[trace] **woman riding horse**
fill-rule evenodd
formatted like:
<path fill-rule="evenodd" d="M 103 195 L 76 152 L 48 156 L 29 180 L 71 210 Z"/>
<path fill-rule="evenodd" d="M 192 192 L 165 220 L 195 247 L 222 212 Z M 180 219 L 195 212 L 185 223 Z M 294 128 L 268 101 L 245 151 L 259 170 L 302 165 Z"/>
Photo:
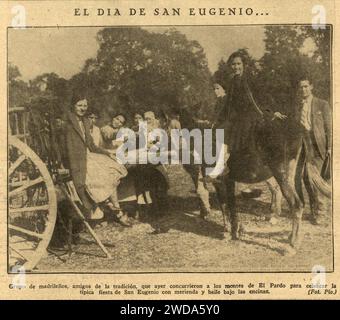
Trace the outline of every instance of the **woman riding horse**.
<path fill-rule="evenodd" d="M 230 210 L 232 239 L 238 239 L 242 230 L 240 216 L 235 207 L 235 182 L 255 183 L 266 180 L 272 176 L 276 179 L 289 205 L 293 218 L 293 231 L 290 239 L 293 246 L 297 244 L 299 226 L 302 212 L 301 203 L 296 194 L 294 185 L 290 184 L 288 177 L 288 163 L 292 157 L 296 156 L 298 140 L 293 136 L 288 136 L 282 129 L 281 122 L 275 121 L 277 119 L 283 120 L 288 117 L 278 112 L 274 112 L 270 109 L 259 105 L 253 95 L 249 82 L 249 76 L 247 72 L 247 57 L 241 50 L 233 53 L 228 60 L 228 64 L 231 68 L 233 76 L 229 85 L 226 104 L 226 124 L 225 128 L 228 141 L 230 156 L 227 162 L 229 173 L 225 180 L 228 206 Z"/>

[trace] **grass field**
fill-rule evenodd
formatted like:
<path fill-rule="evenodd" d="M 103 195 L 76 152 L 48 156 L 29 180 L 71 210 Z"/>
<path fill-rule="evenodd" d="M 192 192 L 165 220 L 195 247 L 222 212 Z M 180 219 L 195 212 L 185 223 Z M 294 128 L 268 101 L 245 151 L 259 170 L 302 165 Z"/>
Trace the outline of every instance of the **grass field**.
<path fill-rule="evenodd" d="M 103 224 L 95 227 L 96 232 L 112 255 L 113 259 L 106 259 L 98 247 L 87 233 L 82 233 L 82 241 L 74 247 L 74 253 L 69 257 L 65 255 L 58 256 L 50 253 L 43 257 L 37 267 L 36 272 L 110 272 L 114 273 L 127 272 L 266 272 L 289 271 L 311 272 L 314 265 L 322 265 L 330 272 L 333 268 L 332 221 L 330 208 L 325 214 L 324 224 L 320 226 L 313 226 L 308 220 L 308 205 L 306 208 L 301 230 L 303 234 L 301 247 L 295 255 L 287 254 L 289 232 L 291 228 L 291 222 L 286 216 L 288 212 L 286 202 L 283 203 L 283 216 L 279 218 L 278 224 L 272 226 L 266 219 L 269 213 L 270 194 L 265 182 L 255 185 L 263 190 L 261 197 L 256 199 L 244 199 L 239 195 L 239 191 L 248 186 L 238 183 L 237 209 L 242 213 L 242 219 L 246 232 L 242 240 L 238 241 L 232 241 L 227 237 L 223 237 L 223 222 L 221 213 L 217 208 L 213 186 L 209 186 L 213 207 L 212 213 L 205 222 L 199 218 L 199 210 L 198 199 L 194 192 L 194 186 L 188 174 L 179 166 L 172 166 L 169 171 L 171 185 L 169 196 L 171 210 L 161 224 L 170 228 L 169 232 L 157 235 L 152 234 L 154 221 L 149 217 L 145 217 L 141 222 L 134 221 L 132 228 L 125 228 L 115 223 Z"/>

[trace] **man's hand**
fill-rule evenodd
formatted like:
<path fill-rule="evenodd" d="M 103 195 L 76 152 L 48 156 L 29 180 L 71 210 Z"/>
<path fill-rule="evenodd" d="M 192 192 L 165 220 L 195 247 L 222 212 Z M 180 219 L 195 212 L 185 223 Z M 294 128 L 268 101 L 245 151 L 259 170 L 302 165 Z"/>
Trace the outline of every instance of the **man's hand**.
<path fill-rule="evenodd" d="M 278 119 L 283 120 L 284 120 L 288 118 L 287 115 L 282 114 L 279 112 L 275 112 L 273 117 L 272 120 Z"/>

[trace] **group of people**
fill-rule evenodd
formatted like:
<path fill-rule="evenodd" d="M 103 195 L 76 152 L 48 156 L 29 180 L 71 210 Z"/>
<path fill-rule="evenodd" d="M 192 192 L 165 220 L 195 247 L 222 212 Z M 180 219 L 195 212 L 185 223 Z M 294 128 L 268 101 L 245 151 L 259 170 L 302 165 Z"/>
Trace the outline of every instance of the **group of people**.
<path fill-rule="evenodd" d="M 127 227 L 131 226 L 130 220 L 126 212 L 121 207 L 121 202 L 134 202 L 136 206 L 134 217 L 138 220 L 140 204 L 145 204 L 158 218 L 163 215 L 167 208 L 168 175 L 163 164 L 125 165 L 118 161 L 116 154 L 117 149 L 124 141 L 117 139 L 118 132 L 126 126 L 127 117 L 123 114 L 116 114 L 108 124 L 100 128 L 96 125 L 98 114 L 94 111 L 88 110 L 88 102 L 85 96 L 76 96 L 73 102 L 73 106 L 67 117 L 65 133 L 68 165 L 73 182 L 81 203 L 82 210 L 88 219 L 99 219 L 103 217 L 105 212 L 109 212 L 120 224 Z M 159 127 L 159 121 L 156 117 L 154 112 L 148 111 L 143 114 L 135 113 L 131 130 L 138 132 L 141 122 L 146 122 L 149 130 Z M 154 232 L 163 232 L 161 226 L 157 226 Z"/>
<path fill-rule="evenodd" d="M 267 96 L 265 90 L 257 92 L 253 89 L 250 76 L 247 72 L 247 58 L 238 51 L 229 56 L 228 63 L 233 74 L 226 94 L 220 84 L 215 84 L 215 91 L 219 101 L 216 118 L 217 119 L 216 128 L 223 128 L 225 132 L 225 141 L 228 152 L 227 160 L 228 176 L 230 180 L 251 183 L 266 180 L 271 188 L 272 183 L 268 179 L 273 176 L 273 170 L 267 166 L 269 162 L 262 162 L 269 156 L 288 156 L 275 151 L 266 152 L 258 141 L 265 139 L 268 143 L 268 148 L 284 149 L 277 143 L 290 141 L 297 145 L 296 149 L 287 147 L 288 152 L 292 150 L 296 152 L 289 164 L 287 171 L 290 181 L 303 205 L 305 204 L 302 188 L 303 183 L 309 197 L 310 211 L 310 219 L 313 224 L 320 224 L 325 207 L 323 195 L 330 197 L 330 181 L 331 152 L 332 146 L 331 111 L 328 102 L 316 97 L 313 93 L 313 80 L 307 72 L 299 76 L 296 84 L 294 102 L 288 115 L 280 112 L 280 107 L 274 106 L 272 97 Z M 277 139 L 276 135 L 287 135 L 282 139 Z M 294 138 L 289 139 L 289 135 Z"/>
<path fill-rule="evenodd" d="M 331 117 L 328 102 L 313 96 L 313 80 L 305 75 L 298 83 L 296 104 L 293 117 L 258 104 L 250 86 L 247 71 L 247 64 L 242 54 L 235 52 L 230 57 L 228 62 L 233 75 L 227 89 L 217 82 L 214 86 L 217 99 L 215 121 L 211 122 L 192 118 L 200 128 L 205 127 L 225 130 L 225 173 L 231 180 L 252 183 L 262 181 L 270 178 L 272 174 L 262 159 L 257 146 L 258 126 L 265 119 L 272 123 L 290 121 L 300 133 L 302 138 L 297 158 L 289 172 L 291 179 L 296 179 L 296 192 L 303 202 L 302 181 L 305 185 L 309 198 L 312 222 L 318 224 L 321 212 L 320 192 L 329 177 L 329 167 L 331 148 Z M 126 125 L 127 120 L 124 114 L 116 114 L 109 124 L 100 128 L 95 124 L 99 116 L 94 112 L 88 110 L 88 101 L 85 96 L 75 96 L 67 119 L 66 130 L 66 142 L 68 165 L 75 187 L 84 211 L 88 218 L 104 211 L 109 211 L 123 226 L 130 226 L 129 218 L 119 205 L 124 195 L 119 195 L 120 188 L 127 190 L 136 202 L 152 203 L 152 211 L 160 214 L 166 212 L 167 204 L 168 177 L 163 164 L 154 165 L 150 164 L 131 166 L 118 163 L 115 150 L 123 143 L 121 139 L 116 139 L 118 131 Z M 137 133 L 141 123 L 145 121 L 150 131 L 163 125 L 152 110 L 144 113 L 135 113 L 131 129 Z M 178 116 L 167 122 L 168 129 L 181 129 Z M 207 213 L 209 213 L 209 199 L 199 194 Z M 222 202 L 228 195 L 224 194 L 220 198 Z M 196 188 L 202 180 L 197 179 Z"/>

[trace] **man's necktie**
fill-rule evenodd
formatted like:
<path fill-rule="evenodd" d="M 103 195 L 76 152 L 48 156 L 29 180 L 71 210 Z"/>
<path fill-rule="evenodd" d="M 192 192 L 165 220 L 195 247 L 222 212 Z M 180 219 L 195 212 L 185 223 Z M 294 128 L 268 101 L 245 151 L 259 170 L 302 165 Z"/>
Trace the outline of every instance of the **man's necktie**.
<path fill-rule="evenodd" d="M 80 128 L 84 139 L 85 139 L 85 128 L 82 120 L 80 120 L 79 123 Z"/>
<path fill-rule="evenodd" d="M 309 107 L 307 100 L 304 100 L 301 114 L 301 121 L 300 119 L 301 124 L 305 127 L 306 130 L 311 130 L 310 114 L 308 113 L 310 112 Z"/>

